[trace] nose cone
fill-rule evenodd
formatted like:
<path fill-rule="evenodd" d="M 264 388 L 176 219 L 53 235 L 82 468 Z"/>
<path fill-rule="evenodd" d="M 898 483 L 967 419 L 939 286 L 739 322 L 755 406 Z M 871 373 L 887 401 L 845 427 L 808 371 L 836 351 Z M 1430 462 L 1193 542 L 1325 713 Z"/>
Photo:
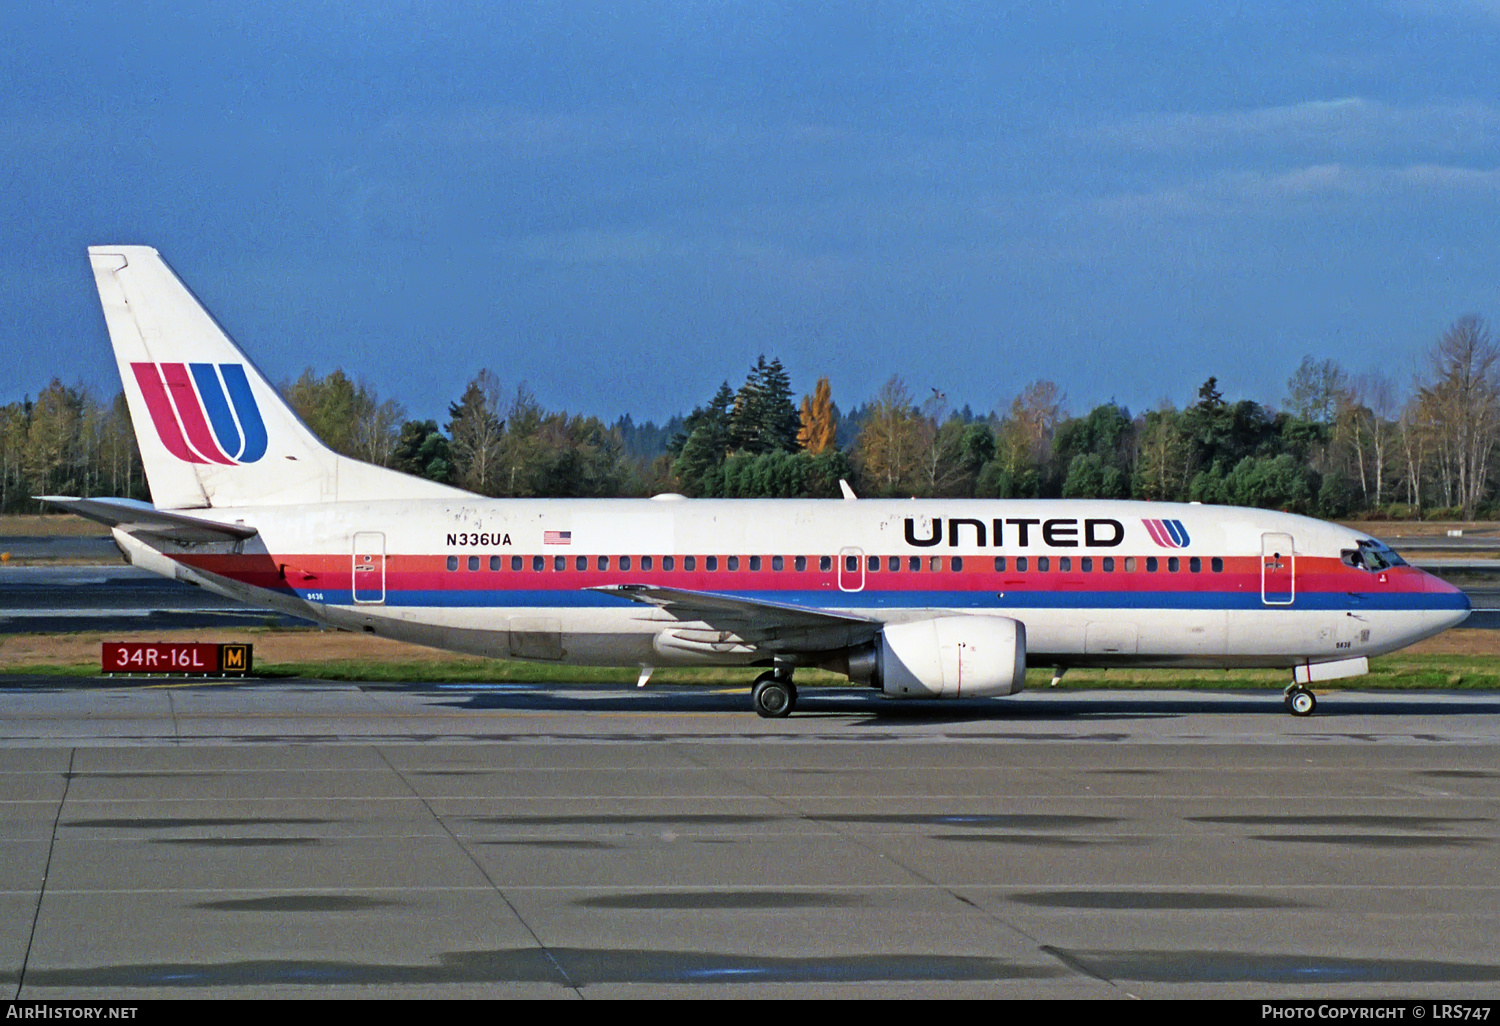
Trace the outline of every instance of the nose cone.
<path fill-rule="evenodd" d="M 1470 599 L 1465 592 L 1453 585 L 1429 573 L 1424 573 L 1427 594 L 1434 600 L 1427 617 L 1429 630 L 1434 633 L 1457 626 L 1469 617 L 1472 608 Z"/>

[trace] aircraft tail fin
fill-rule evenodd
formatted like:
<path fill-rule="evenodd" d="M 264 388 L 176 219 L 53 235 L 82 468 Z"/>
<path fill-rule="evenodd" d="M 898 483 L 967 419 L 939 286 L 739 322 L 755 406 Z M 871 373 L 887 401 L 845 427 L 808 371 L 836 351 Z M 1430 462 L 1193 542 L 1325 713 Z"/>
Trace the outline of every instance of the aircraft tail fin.
<path fill-rule="evenodd" d="M 88 251 L 155 507 L 162 509 L 252 506 L 382 499 L 465 496 L 467 492 L 344 457 L 328 449 L 311 432 L 153 248 L 140 246 L 95 246 Z"/>

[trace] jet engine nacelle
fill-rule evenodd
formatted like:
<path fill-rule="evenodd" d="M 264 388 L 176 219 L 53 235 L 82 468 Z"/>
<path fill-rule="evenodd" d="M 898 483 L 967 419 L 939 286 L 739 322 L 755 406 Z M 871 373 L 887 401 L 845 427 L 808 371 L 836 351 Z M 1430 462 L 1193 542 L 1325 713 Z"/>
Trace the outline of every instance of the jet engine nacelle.
<path fill-rule="evenodd" d="M 1025 625 L 1015 619 L 989 616 L 954 615 L 885 626 L 864 660 L 851 660 L 855 672 L 890 697 L 950 698 L 1007 695 L 1020 691 L 1024 684 L 1026 650 Z"/>

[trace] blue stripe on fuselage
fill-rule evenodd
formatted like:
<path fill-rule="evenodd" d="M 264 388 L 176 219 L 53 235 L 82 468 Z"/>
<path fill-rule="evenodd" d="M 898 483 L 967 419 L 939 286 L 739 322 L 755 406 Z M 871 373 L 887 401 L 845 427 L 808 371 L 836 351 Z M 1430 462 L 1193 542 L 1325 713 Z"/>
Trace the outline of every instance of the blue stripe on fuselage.
<path fill-rule="evenodd" d="M 1301 592 L 1291 604 L 1264 604 L 1258 592 L 1208 592 L 1038 591 L 1034 592 L 926 591 L 879 592 L 779 591 L 757 592 L 715 592 L 725 597 L 800 606 L 814 611 L 822 608 L 879 610 L 943 608 L 984 609 L 1100 609 L 1239 610 L 1401 610 L 1412 611 L 1469 609 L 1468 597 L 1460 593 L 1401 592 L 1381 593 Z M 387 592 L 385 607 L 450 608 L 621 608 L 630 600 L 591 590 L 486 590 L 446 589 Z M 336 605 L 353 604 L 351 591 L 319 589 L 323 603 Z"/>

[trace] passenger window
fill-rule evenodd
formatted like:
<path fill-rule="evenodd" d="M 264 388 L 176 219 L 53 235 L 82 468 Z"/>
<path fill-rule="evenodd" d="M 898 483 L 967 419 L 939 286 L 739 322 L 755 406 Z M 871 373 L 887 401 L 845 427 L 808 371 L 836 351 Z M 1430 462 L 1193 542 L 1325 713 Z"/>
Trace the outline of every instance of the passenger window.
<path fill-rule="evenodd" d="M 820 571 L 825 572 L 832 570 L 832 557 L 828 556 L 821 556 L 819 560 L 819 567 Z"/>
<path fill-rule="evenodd" d="M 1102 570 L 1105 572 L 1114 572 L 1115 568 L 1115 561 L 1114 557 L 1102 557 Z"/>
<path fill-rule="evenodd" d="M 931 572 L 941 572 L 942 568 L 942 557 L 938 556 L 931 556 L 929 562 L 929 568 Z"/>
<path fill-rule="evenodd" d="M 1147 557 L 1146 564 L 1146 569 L 1148 573 L 1154 573 L 1158 571 L 1158 557 Z"/>
<path fill-rule="evenodd" d="M 523 558 L 517 554 L 511 557 L 511 571 L 521 571 L 523 568 Z"/>
<path fill-rule="evenodd" d="M 726 562 L 726 569 L 729 571 L 739 571 L 739 556 L 728 556 Z"/>
<path fill-rule="evenodd" d="M 920 572 L 921 568 L 921 557 L 917 556 L 909 557 L 908 567 L 910 572 Z"/>
<path fill-rule="evenodd" d="M 673 571 L 675 568 L 675 556 L 663 556 L 662 564 L 664 571 Z"/>
<path fill-rule="evenodd" d="M 952 572 L 961 572 L 963 567 L 962 557 L 955 556 L 950 558 L 950 568 Z"/>
<path fill-rule="evenodd" d="M 1081 557 L 1081 568 L 1082 572 L 1087 573 L 1093 572 L 1093 557 Z"/>
<path fill-rule="evenodd" d="M 588 557 L 580 555 L 575 558 L 575 569 L 581 572 L 587 570 L 588 564 Z"/>
<path fill-rule="evenodd" d="M 891 556 L 888 560 L 888 570 L 891 572 L 899 572 L 901 563 L 901 560 L 899 556 Z"/>
<path fill-rule="evenodd" d="M 640 562 L 640 567 L 642 571 L 649 571 L 653 569 L 653 556 L 642 556 Z"/>
<path fill-rule="evenodd" d="M 1211 564 L 1212 572 L 1217 573 L 1222 573 L 1224 565 L 1223 563 L 1223 559 L 1219 557 L 1212 557 Z"/>
<path fill-rule="evenodd" d="M 709 572 L 717 572 L 718 568 L 718 556 L 707 556 L 705 559 L 705 570 Z"/>
<path fill-rule="evenodd" d="M 1039 572 L 1048 572 L 1050 569 L 1050 557 L 1043 556 L 1038 558 L 1037 563 L 1037 568 Z"/>
<path fill-rule="evenodd" d="M 1189 566 L 1191 573 L 1201 573 L 1201 557 L 1190 557 Z"/>
<path fill-rule="evenodd" d="M 449 556 L 447 559 L 447 571 L 456 571 L 458 568 L 458 556 Z"/>
<path fill-rule="evenodd" d="M 794 559 L 794 570 L 797 572 L 805 572 L 807 568 L 807 557 L 803 556 L 796 556 Z"/>
<path fill-rule="evenodd" d="M 1171 573 L 1176 573 L 1180 571 L 1180 557 L 1169 557 L 1168 562 L 1168 571 Z"/>
<path fill-rule="evenodd" d="M 558 555 L 554 557 L 554 570 L 560 572 L 566 570 L 566 557 Z"/>
<path fill-rule="evenodd" d="M 619 569 L 623 571 L 627 571 L 631 569 L 631 556 L 621 556 L 619 559 Z"/>
<path fill-rule="evenodd" d="M 1004 572 L 1006 569 L 1006 558 L 1002 556 L 994 558 L 994 572 Z"/>
<path fill-rule="evenodd" d="M 844 560 L 845 568 L 846 572 L 856 572 L 859 568 L 858 557 L 851 555 L 847 555 Z"/>
<path fill-rule="evenodd" d="M 489 569 L 492 571 L 499 571 L 501 568 L 501 557 L 497 556 L 491 556 L 489 560 Z"/>
<path fill-rule="evenodd" d="M 1072 568 L 1072 561 L 1071 557 L 1059 557 L 1059 572 L 1071 572 Z"/>
<path fill-rule="evenodd" d="M 749 567 L 750 571 L 755 572 L 761 571 L 762 567 L 762 557 L 758 556 L 751 556 L 749 559 Z"/>
<path fill-rule="evenodd" d="M 540 555 L 535 555 L 532 560 L 532 572 L 539 572 L 545 569 L 545 561 L 544 557 Z"/>
<path fill-rule="evenodd" d="M 478 556 L 469 556 L 467 559 L 467 567 L 469 571 L 478 571 L 480 567 L 480 560 Z"/>
<path fill-rule="evenodd" d="M 597 569 L 601 571 L 607 571 L 609 568 L 610 560 L 608 556 L 598 556 L 596 563 Z"/>
<path fill-rule="evenodd" d="M 870 572 L 878 572 L 880 569 L 880 557 L 872 555 L 867 558 L 867 567 Z"/>
<path fill-rule="evenodd" d="M 1136 557 L 1126 557 L 1124 560 L 1124 571 L 1128 573 L 1132 573 L 1136 571 L 1137 567 L 1137 562 Z"/>
<path fill-rule="evenodd" d="M 773 572 L 780 572 L 784 570 L 784 557 L 779 555 L 772 557 L 772 568 Z"/>
<path fill-rule="evenodd" d="M 696 567 L 696 557 L 692 556 L 685 556 L 683 560 L 683 566 L 685 571 L 695 571 Z"/>
<path fill-rule="evenodd" d="M 1029 565 L 1029 561 L 1028 557 L 1022 556 L 1015 559 L 1015 568 L 1017 572 L 1027 572 Z"/>

